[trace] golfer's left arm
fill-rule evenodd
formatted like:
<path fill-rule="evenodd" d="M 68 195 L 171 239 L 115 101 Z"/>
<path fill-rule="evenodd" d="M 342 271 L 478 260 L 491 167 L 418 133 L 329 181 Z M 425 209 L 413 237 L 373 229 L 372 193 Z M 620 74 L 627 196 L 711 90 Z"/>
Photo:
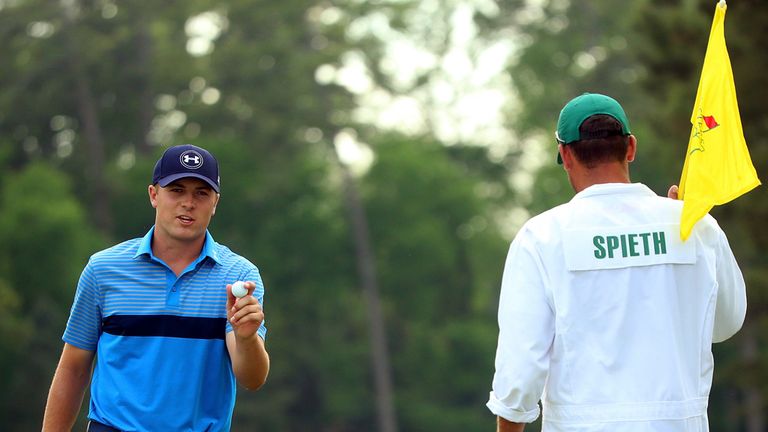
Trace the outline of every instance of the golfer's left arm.
<path fill-rule="evenodd" d="M 264 320 L 264 312 L 260 303 L 256 297 L 252 295 L 256 285 L 250 281 L 245 283 L 249 294 L 239 299 L 232 295 L 231 286 L 227 286 L 228 293 L 227 312 L 227 317 L 234 330 L 226 334 L 226 344 L 231 360 L 234 373 L 238 383 L 249 390 L 255 390 L 259 388 L 265 383 L 269 370 L 270 361 L 265 346 L 264 340 L 258 332 Z"/>

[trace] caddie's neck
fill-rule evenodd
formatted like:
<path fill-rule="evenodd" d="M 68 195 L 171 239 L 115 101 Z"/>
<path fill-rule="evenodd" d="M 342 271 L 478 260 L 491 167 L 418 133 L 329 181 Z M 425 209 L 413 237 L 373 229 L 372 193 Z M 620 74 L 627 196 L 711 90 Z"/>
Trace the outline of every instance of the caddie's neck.
<path fill-rule="evenodd" d="M 593 185 L 609 183 L 631 183 L 626 162 L 622 164 L 617 162 L 613 163 L 604 163 L 591 168 L 582 167 L 568 171 L 569 180 L 575 192 L 577 193 Z"/>
<path fill-rule="evenodd" d="M 559 145 L 559 150 L 563 161 L 563 165 L 573 189 L 577 193 L 593 185 L 609 183 L 630 183 L 629 167 L 629 163 L 634 160 L 636 151 L 636 139 L 631 135 L 626 155 L 623 161 L 611 161 L 587 165 L 578 160 L 570 146 Z"/>

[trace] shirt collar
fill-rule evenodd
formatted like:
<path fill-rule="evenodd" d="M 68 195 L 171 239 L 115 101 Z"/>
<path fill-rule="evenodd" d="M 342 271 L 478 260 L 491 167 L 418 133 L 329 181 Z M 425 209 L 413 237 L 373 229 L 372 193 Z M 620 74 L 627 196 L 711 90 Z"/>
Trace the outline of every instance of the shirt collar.
<path fill-rule="evenodd" d="M 209 256 L 215 262 L 220 264 L 219 254 L 215 246 L 216 244 L 212 236 L 208 230 L 206 230 L 206 238 L 201 253 L 195 263 L 199 262 Z M 134 258 L 144 255 L 148 255 L 151 259 L 156 259 L 151 249 L 151 245 L 155 227 L 153 226 L 141 240 L 134 256 Z"/>
<path fill-rule="evenodd" d="M 574 196 L 572 200 L 582 199 L 584 198 L 603 195 L 615 195 L 617 194 L 624 195 L 628 194 L 633 195 L 651 195 L 655 196 L 656 194 L 645 185 L 641 183 L 603 183 L 593 185 L 581 191 Z"/>
<path fill-rule="evenodd" d="M 206 230 L 206 237 L 201 254 L 201 259 L 205 257 L 209 257 L 217 263 L 221 263 L 220 262 L 218 251 L 216 244 L 212 236 L 208 230 Z"/>

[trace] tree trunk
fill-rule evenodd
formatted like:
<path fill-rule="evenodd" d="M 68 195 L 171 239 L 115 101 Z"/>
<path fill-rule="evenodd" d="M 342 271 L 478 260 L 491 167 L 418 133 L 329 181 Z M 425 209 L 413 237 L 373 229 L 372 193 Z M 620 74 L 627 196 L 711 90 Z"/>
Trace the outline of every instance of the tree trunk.
<path fill-rule="evenodd" d="M 136 147 L 138 153 L 145 156 L 150 154 L 152 149 L 152 143 L 149 136 L 154 115 L 153 95 L 151 86 L 152 68 L 151 58 L 152 56 L 152 40 L 148 29 L 147 18 L 139 14 L 136 21 L 136 37 L 135 41 L 137 66 L 136 71 L 139 90 L 139 107 L 138 118 L 139 126 Z"/>
<path fill-rule="evenodd" d="M 358 191 L 355 180 L 347 167 L 336 157 L 338 165 L 341 169 L 344 193 L 344 201 L 350 220 L 355 250 L 357 270 L 368 310 L 369 328 L 371 340 L 371 357 L 376 395 L 378 432 L 396 432 L 398 427 L 394 405 L 394 396 L 387 343 L 385 322 L 383 317 L 377 278 L 374 253 L 372 249 L 366 215 Z"/>
<path fill-rule="evenodd" d="M 764 403 L 762 393 L 760 388 L 754 385 L 754 381 L 750 381 L 744 389 L 744 409 L 746 417 L 746 432 L 765 432 L 767 426 L 764 411 Z M 752 324 L 746 324 L 742 330 L 742 353 L 743 363 L 749 368 L 756 368 L 759 362 L 759 355 L 756 337 Z"/>
<path fill-rule="evenodd" d="M 375 255 L 372 247 L 366 213 L 358 191 L 356 182 L 348 167 L 341 161 L 333 141 L 339 130 L 329 121 L 328 128 L 331 154 L 342 175 L 343 196 L 345 209 L 348 215 L 355 252 L 356 267 L 366 303 L 371 343 L 371 365 L 373 372 L 376 398 L 377 428 L 378 432 L 397 432 L 397 420 L 394 402 L 394 394 L 389 352 L 387 344 L 385 320 L 383 315 L 376 272 Z M 318 97 L 328 107 L 333 106 L 326 90 L 318 86 Z M 312 47 L 308 45 L 306 50 L 311 51 Z"/>
<path fill-rule="evenodd" d="M 67 5 L 62 2 L 61 9 L 64 26 L 63 33 L 66 42 L 68 67 L 75 84 L 75 97 L 78 115 L 82 128 L 88 156 L 86 169 L 90 207 L 93 213 L 94 222 L 98 230 L 105 234 L 109 232 L 112 225 L 112 221 L 109 209 L 109 189 L 105 183 L 104 176 L 105 154 L 105 144 L 100 128 L 97 107 L 87 77 L 82 58 L 76 44 L 73 32 L 75 27 L 73 12 L 67 9 Z"/>

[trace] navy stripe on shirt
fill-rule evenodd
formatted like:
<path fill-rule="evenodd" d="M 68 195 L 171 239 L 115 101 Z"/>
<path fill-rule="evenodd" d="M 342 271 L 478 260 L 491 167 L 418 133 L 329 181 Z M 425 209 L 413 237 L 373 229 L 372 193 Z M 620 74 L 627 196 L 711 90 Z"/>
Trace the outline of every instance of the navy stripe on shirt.
<path fill-rule="evenodd" d="M 104 318 L 102 328 L 103 332 L 118 336 L 150 336 L 173 337 L 195 339 L 225 339 L 227 318 L 193 317 L 166 315 L 112 315 Z"/>

